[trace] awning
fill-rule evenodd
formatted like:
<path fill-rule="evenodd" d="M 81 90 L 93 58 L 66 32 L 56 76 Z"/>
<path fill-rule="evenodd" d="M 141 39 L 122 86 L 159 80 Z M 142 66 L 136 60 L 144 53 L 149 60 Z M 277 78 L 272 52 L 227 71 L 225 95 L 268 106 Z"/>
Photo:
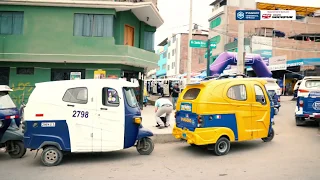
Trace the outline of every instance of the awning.
<path fill-rule="evenodd" d="M 151 26 L 159 28 L 164 22 L 160 14 L 155 6 L 152 2 L 140 2 L 136 3 L 130 2 L 122 2 L 104 1 L 92 0 L 94 1 L 72 0 L 1 0 L 0 5 L 14 5 L 37 6 L 42 6 L 65 7 L 71 7 L 94 8 L 103 8 L 114 9 L 118 12 L 119 11 L 125 11 L 132 10 L 133 14 L 140 20 Z"/>
<path fill-rule="evenodd" d="M 256 0 L 257 4 L 257 9 L 262 10 L 277 10 L 275 9 L 284 10 L 295 10 L 297 14 L 297 15 L 306 16 L 310 14 L 315 12 L 316 10 L 320 10 L 320 1 L 318 0 L 299 1 L 287 1 L 286 4 L 281 4 L 279 3 L 283 1 L 275 0 Z"/>

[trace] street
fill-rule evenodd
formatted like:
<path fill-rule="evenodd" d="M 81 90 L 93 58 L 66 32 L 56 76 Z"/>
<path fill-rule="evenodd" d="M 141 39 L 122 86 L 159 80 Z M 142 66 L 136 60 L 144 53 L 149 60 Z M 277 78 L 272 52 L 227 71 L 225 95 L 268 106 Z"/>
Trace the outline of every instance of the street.
<path fill-rule="evenodd" d="M 280 180 L 291 179 L 316 180 L 320 179 L 320 137 L 318 134 L 318 128 L 312 124 L 305 127 L 296 127 L 294 119 L 294 101 L 284 101 L 279 113 L 276 117 L 274 127 L 276 135 L 272 142 L 265 143 L 261 140 L 257 140 L 248 142 L 231 143 L 231 149 L 228 155 L 219 157 L 215 156 L 206 150 L 198 147 L 192 147 L 186 143 L 182 142 L 163 144 L 155 144 L 155 150 L 151 155 L 147 156 L 139 155 L 135 148 L 115 152 L 99 154 L 74 154 L 66 156 L 60 166 L 54 167 L 45 167 L 40 163 L 39 154 L 34 160 L 35 152 L 28 151 L 26 156 L 21 159 L 11 159 L 6 153 L 0 153 L 0 166 L 1 180 L 56 180 L 93 179 L 91 180 L 106 179 L 124 180 L 128 179 L 141 180 L 147 179 L 160 180 L 164 179 L 171 180 L 176 180 L 181 179 L 185 180 L 232 179 L 259 180 L 282 179 Z"/>

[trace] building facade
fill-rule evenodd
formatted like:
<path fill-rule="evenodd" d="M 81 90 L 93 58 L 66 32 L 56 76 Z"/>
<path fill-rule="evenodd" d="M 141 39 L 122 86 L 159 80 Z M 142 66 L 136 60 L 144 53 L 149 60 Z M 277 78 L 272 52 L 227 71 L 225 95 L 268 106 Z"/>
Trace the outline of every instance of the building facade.
<path fill-rule="evenodd" d="M 20 1 L 5 0 L 0 2 L 1 29 L 0 34 L 0 84 L 6 84 L 14 89 L 12 95 L 16 105 L 26 100 L 37 82 L 60 80 L 70 80 L 75 73 L 81 79 L 93 78 L 96 71 L 103 71 L 106 77 L 110 77 L 138 78 L 149 69 L 156 68 L 159 57 L 154 51 L 154 34 L 157 28 L 162 25 L 163 21 L 155 5 L 150 2 L 135 3 L 129 2 L 97 1 L 84 1 L 78 0 L 68 1 L 34 1 L 30 0 Z"/>
<path fill-rule="evenodd" d="M 157 50 L 157 54 L 161 57 L 160 58 L 158 62 L 158 67 L 156 72 L 156 76 L 157 78 L 161 78 L 165 76 L 166 76 L 167 72 L 167 57 L 168 45 L 166 45 L 161 48 Z"/>
<path fill-rule="evenodd" d="M 313 65 L 315 66 L 320 65 L 320 17 L 312 17 L 308 15 L 318 8 L 306 7 L 299 7 L 292 5 L 278 5 L 274 4 L 258 3 L 254 0 L 246 0 L 245 9 L 259 9 L 263 10 L 270 9 L 283 9 L 281 8 L 296 10 L 297 12 L 297 20 L 293 21 L 245 21 L 245 36 L 246 38 L 244 46 L 247 53 L 254 53 L 259 54 L 263 57 L 268 59 L 267 63 L 275 78 L 282 78 L 286 74 L 288 78 L 289 76 L 288 72 L 297 72 L 303 74 L 299 71 L 305 69 L 302 65 Z M 216 0 L 211 5 L 213 6 L 211 14 L 209 18 L 210 26 L 209 37 L 217 42 L 217 49 L 214 50 L 211 57 L 212 63 L 220 53 L 232 49 L 236 51 L 237 47 L 238 27 L 238 23 L 235 12 L 239 9 L 239 0 Z M 273 59 L 281 59 L 285 58 L 286 64 L 277 64 Z M 247 67 L 249 71 L 253 70 L 249 67 Z M 291 76 L 297 78 L 297 77 L 291 74 Z"/>
<path fill-rule="evenodd" d="M 188 37 L 188 33 L 177 33 L 167 38 L 161 42 L 158 46 L 168 46 L 167 55 L 167 61 L 166 68 L 167 66 L 167 71 L 166 75 L 169 77 L 173 77 L 182 74 L 186 73 L 187 69 L 188 49 L 189 44 Z M 193 48 L 192 51 L 192 72 L 197 73 L 202 71 L 206 66 L 206 61 L 207 63 L 205 56 L 206 52 L 207 52 L 205 48 Z M 207 41 L 208 37 L 207 30 L 194 30 L 192 39 Z"/>

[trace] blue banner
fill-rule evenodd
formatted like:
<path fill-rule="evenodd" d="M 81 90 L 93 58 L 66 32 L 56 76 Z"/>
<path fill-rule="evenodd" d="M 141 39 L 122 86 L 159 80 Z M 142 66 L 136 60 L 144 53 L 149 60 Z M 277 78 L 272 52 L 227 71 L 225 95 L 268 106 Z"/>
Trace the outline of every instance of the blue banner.
<path fill-rule="evenodd" d="M 260 20 L 260 10 L 236 10 L 236 20 Z"/>

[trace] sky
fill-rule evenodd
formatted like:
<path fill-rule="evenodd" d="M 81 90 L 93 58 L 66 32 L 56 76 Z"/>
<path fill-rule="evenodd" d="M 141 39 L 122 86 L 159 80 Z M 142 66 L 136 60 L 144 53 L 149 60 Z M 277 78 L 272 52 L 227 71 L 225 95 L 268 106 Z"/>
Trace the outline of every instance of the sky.
<path fill-rule="evenodd" d="M 163 19 L 165 23 L 161 27 L 157 29 L 155 36 L 155 41 L 156 45 L 169 36 L 173 33 L 180 31 L 184 31 L 188 30 L 189 18 L 189 8 L 190 0 L 158 0 L 158 8 Z M 208 20 L 213 7 L 208 5 L 214 1 L 212 0 L 193 0 L 193 22 L 206 27 L 202 28 L 208 28 L 209 24 Z"/>
<path fill-rule="evenodd" d="M 165 23 L 161 27 L 157 29 L 155 36 L 155 41 L 156 45 L 166 38 L 172 34 L 180 31 L 184 31 L 188 30 L 189 18 L 189 0 L 158 0 L 158 8 L 163 19 Z M 193 0 L 193 22 L 203 26 L 202 28 L 208 28 L 209 24 L 208 20 L 211 12 L 212 12 L 212 6 L 208 6 L 214 1 L 212 0 Z M 256 0 L 256 2 L 261 2 L 283 4 L 287 4 L 299 6 L 303 6 L 320 7 L 320 0 L 305 0 L 307 1 L 299 0 Z M 156 49 L 158 49 L 155 45 Z"/>

